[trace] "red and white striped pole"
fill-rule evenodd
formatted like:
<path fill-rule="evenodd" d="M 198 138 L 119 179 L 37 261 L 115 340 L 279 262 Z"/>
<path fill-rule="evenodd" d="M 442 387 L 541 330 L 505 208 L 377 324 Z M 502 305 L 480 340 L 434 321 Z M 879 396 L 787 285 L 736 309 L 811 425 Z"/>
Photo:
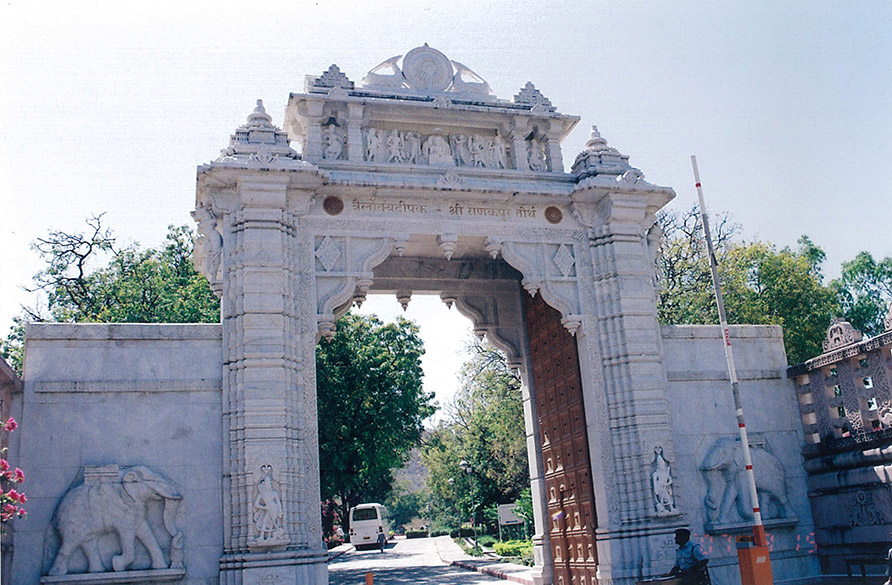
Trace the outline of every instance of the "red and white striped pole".
<path fill-rule="evenodd" d="M 761 516 L 755 480 L 743 410 L 740 397 L 738 381 L 729 332 L 721 290 L 716 257 L 711 238 L 710 227 L 703 195 L 696 158 L 693 154 L 691 157 L 702 222 L 708 251 L 710 266 L 723 337 L 723 343 L 731 384 L 742 449 L 752 505 L 753 517 L 753 535 L 756 546 L 767 546 L 767 540 Z"/>

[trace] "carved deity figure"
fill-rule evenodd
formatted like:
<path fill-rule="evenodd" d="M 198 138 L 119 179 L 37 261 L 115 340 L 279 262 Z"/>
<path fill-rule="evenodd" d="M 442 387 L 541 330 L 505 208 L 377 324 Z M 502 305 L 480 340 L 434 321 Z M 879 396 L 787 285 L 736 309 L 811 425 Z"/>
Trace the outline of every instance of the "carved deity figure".
<path fill-rule="evenodd" d="M 654 459 L 652 463 L 652 470 L 651 477 L 655 509 L 658 515 L 667 515 L 676 513 L 676 507 L 674 499 L 673 484 L 669 462 L 664 457 L 662 446 L 658 446 L 654 448 Z"/>
<path fill-rule="evenodd" d="M 279 494 L 274 488 L 271 476 L 267 475 L 258 483 L 257 494 L 254 501 L 254 518 L 257 540 L 261 543 L 265 541 L 278 540 L 282 538 L 281 522 L 283 517 L 283 508 Z"/>
<path fill-rule="evenodd" d="M 198 271 L 211 281 L 216 280 L 220 265 L 223 243 L 222 237 L 216 228 L 216 219 L 211 210 L 203 206 L 199 206 L 190 214 L 198 223 L 198 230 L 199 234 L 194 243 L 194 262 Z"/>
<path fill-rule="evenodd" d="M 173 485 L 163 477 L 145 467 L 139 466 L 120 469 L 116 466 L 100 467 L 105 473 L 103 477 L 89 478 L 89 467 L 85 472 L 85 483 L 69 491 L 62 499 L 53 518 L 53 525 L 58 532 L 61 544 L 49 572 L 51 576 L 68 575 L 70 556 L 80 547 L 88 560 L 87 570 L 91 573 L 107 572 L 108 568 L 103 564 L 101 547 L 107 535 L 116 534 L 120 552 L 111 557 L 111 568 L 116 572 L 127 570 L 136 558 L 136 542 L 140 542 L 150 556 L 152 569 L 182 568 L 183 534 L 177 528 L 175 522 L 178 506 L 182 498 Z M 164 501 L 164 508 L 160 519 L 171 538 L 168 562 L 149 521 L 149 503 L 153 501 Z"/>
<path fill-rule="evenodd" d="M 440 133 L 435 133 L 426 140 L 423 147 L 423 154 L 427 157 L 429 165 L 436 166 L 455 166 L 455 162 L 449 145 L 445 138 Z"/>
<path fill-rule="evenodd" d="M 339 129 L 332 124 L 326 127 L 322 134 L 323 144 L 323 156 L 325 159 L 336 160 L 342 157 L 344 143 L 344 139 Z"/>
<path fill-rule="evenodd" d="M 402 155 L 403 162 L 414 164 L 418 164 L 421 151 L 421 140 L 419 134 L 416 132 L 407 132 L 404 137 Z"/>
<path fill-rule="evenodd" d="M 395 162 L 399 163 L 403 162 L 403 139 L 400 132 L 394 128 L 388 135 L 385 143 L 387 147 L 388 157 L 386 162 Z"/>
<path fill-rule="evenodd" d="M 534 139 L 529 140 L 528 157 L 528 162 L 530 170 L 540 172 L 545 170 L 545 164 L 543 151 L 541 143 Z"/>
<path fill-rule="evenodd" d="M 471 152 L 472 165 L 476 167 L 490 167 L 491 163 L 486 138 L 479 135 L 473 135 L 469 137 L 469 148 Z"/>
<path fill-rule="evenodd" d="M 365 160 L 371 162 L 376 162 L 377 160 L 378 154 L 382 144 L 382 140 L 378 130 L 373 128 L 366 130 L 366 143 Z"/>
<path fill-rule="evenodd" d="M 491 139 L 488 145 L 493 168 L 502 169 L 507 168 L 507 158 L 506 145 L 505 140 L 500 136 L 498 135 Z"/>
<path fill-rule="evenodd" d="M 469 137 L 462 134 L 455 135 L 451 135 L 450 140 L 455 159 L 455 164 L 458 166 L 470 166 L 473 164 L 470 150 L 468 144 Z"/>

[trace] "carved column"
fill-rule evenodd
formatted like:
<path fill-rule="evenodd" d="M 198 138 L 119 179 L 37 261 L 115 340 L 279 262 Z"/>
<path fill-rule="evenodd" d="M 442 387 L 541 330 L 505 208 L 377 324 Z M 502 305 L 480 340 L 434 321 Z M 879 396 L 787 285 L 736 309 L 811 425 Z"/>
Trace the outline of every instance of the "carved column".
<path fill-rule="evenodd" d="M 303 153 L 304 160 L 312 162 L 319 162 L 322 158 L 322 132 L 323 112 L 323 102 L 320 100 L 307 100 L 307 113 L 306 141 Z"/>
<path fill-rule="evenodd" d="M 326 552 L 321 547 L 321 523 L 319 507 L 315 394 L 312 351 L 315 331 L 302 322 L 300 315 L 307 310 L 308 292 L 298 285 L 308 281 L 301 259 L 313 256 L 310 238 L 302 237 L 294 207 L 305 209 L 312 193 L 289 191 L 289 174 L 251 173 L 237 178 L 237 206 L 228 225 L 222 315 L 224 342 L 224 441 L 228 447 L 224 455 L 224 554 L 221 560 L 221 584 L 244 585 L 266 582 L 326 584 Z"/>
<path fill-rule="evenodd" d="M 347 132 L 347 158 L 351 161 L 363 161 L 363 144 L 361 130 L 361 124 L 363 112 L 363 105 L 349 102 L 348 107 Z"/>
<path fill-rule="evenodd" d="M 593 297 L 592 309 L 587 309 L 579 339 L 580 363 L 582 367 L 586 412 L 591 430 L 589 435 L 593 472 L 604 484 L 595 488 L 598 516 L 597 527 L 599 578 L 602 583 L 632 583 L 640 570 L 645 574 L 655 574 L 666 570 L 655 562 L 655 553 L 671 543 L 668 533 L 684 523 L 680 513 L 661 514 L 655 509 L 650 479 L 655 448 L 659 447 L 670 462 L 675 460 L 668 405 L 666 373 L 662 362 L 662 343 L 657 319 L 651 265 L 644 240 L 644 230 L 659 201 L 644 190 L 625 191 L 587 189 L 574 193 L 574 211 L 581 220 L 592 227 L 588 231 L 592 280 L 583 285 Z M 597 364 L 589 358 L 597 355 Z"/>
<path fill-rule="evenodd" d="M 546 152 L 546 163 L 548 171 L 562 173 L 563 167 L 562 153 L 560 143 L 562 136 L 562 129 L 561 124 L 556 121 L 551 121 L 550 128 L 546 136 L 546 142 L 545 146 Z"/>
<path fill-rule="evenodd" d="M 508 135 L 511 145 L 511 157 L 513 164 L 513 168 L 519 170 L 529 170 L 528 153 L 525 138 L 529 131 L 527 120 L 520 118 L 516 118 L 513 122 L 513 126 Z"/>

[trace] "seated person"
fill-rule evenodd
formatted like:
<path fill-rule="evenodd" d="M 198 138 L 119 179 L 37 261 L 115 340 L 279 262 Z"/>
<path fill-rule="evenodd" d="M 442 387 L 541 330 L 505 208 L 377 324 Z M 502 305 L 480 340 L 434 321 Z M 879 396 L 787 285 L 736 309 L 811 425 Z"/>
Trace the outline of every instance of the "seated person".
<path fill-rule="evenodd" d="M 678 547 L 676 551 L 676 563 L 666 576 L 677 576 L 683 584 L 698 585 L 702 583 L 709 583 L 706 568 L 708 561 L 699 544 L 695 544 L 690 541 L 691 534 L 689 530 L 683 528 L 675 530 L 675 542 Z"/>

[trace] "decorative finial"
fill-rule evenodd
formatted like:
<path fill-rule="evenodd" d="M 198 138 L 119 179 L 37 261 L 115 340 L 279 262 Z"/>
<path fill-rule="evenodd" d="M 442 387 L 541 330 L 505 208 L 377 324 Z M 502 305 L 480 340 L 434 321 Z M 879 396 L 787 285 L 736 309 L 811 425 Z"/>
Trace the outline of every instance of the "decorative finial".
<path fill-rule="evenodd" d="M 586 149 L 592 151 L 600 151 L 607 148 L 607 142 L 600 133 L 596 125 L 593 124 L 590 139 L 586 143 Z"/>
<path fill-rule="evenodd" d="M 263 105 L 262 99 L 258 99 L 254 110 L 248 117 L 248 127 L 271 127 L 272 118 L 266 111 Z"/>

